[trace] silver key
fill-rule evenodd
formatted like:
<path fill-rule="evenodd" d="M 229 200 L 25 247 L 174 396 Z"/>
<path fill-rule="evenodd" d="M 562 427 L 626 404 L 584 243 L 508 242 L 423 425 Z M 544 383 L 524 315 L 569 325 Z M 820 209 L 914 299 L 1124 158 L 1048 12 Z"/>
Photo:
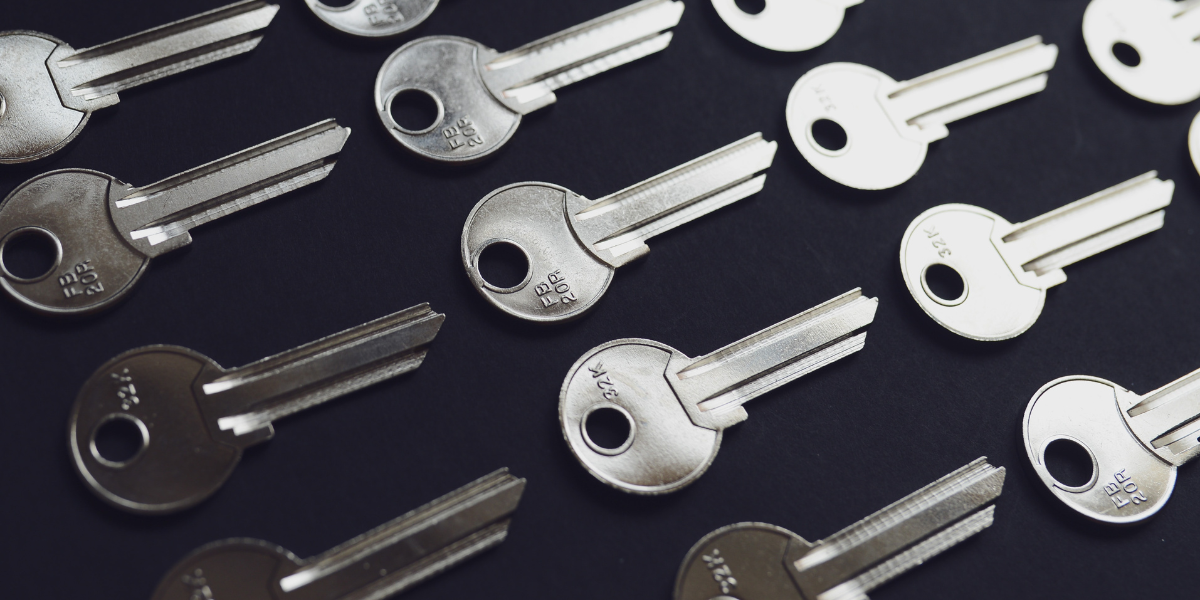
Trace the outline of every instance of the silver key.
<path fill-rule="evenodd" d="M 948 204 L 929 209 L 916 218 L 905 233 L 900 252 L 901 271 L 909 291 L 924 311 L 942 326 L 959 335 L 981 341 L 999 341 L 1020 335 L 1035 323 L 1043 308 L 1047 289 L 1067 281 L 1063 267 L 1161 228 L 1174 191 L 1174 182 L 1159 180 L 1153 171 L 1030 220 L 1016 225 L 985 209 L 965 204 Z M 927 277 L 929 268 L 941 265 L 955 271 L 962 280 L 962 293 L 956 298 L 942 298 L 930 287 Z"/>
<path fill-rule="evenodd" d="M 1189 144 L 1192 160 L 1198 172 L 1200 172 L 1200 114 L 1198 114 L 1190 129 L 1189 140 Z"/>
<path fill-rule="evenodd" d="M 82 130 L 94 110 L 114 105 L 120 100 L 117 93 L 138 85 L 252 50 L 257 46 L 279 7 L 262 2 L 246 0 L 85 50 L 77 50 L 52 36 L 30 31 L 0 31 L 0 62 L 5 66 L 0 72 L 0 164 L 22 163 L 46 157 L 61 149 Z"/>
<path fill-rule="evenodd" d="M 459 37 L 435 36 L 414 40 L 394 52 L 380 69 L 375 86 L 376 108 L 384 126 L 400 144 L 424 158 L 453 163 L 478 160 L 501 148 L 515 132 L 523 115 L 556 102 L 556 89 L 665 49 L 671 40 L 669 29 L 678 24 L 685 5 L 679 0 L 646 0 L 502 54 L 475 41 Z M 436 119 L 427 127 L 418 131 L 403 128 L 391 117 L 391 104 L 400 93 L 423 93 L 433 98 L 439 110 Z"/>
<path fill-rule="evenodd" d="M 815 370 L 863 349 L 879 300 L 864 297 L 858 288 L 705 356 L 693 359 L 664 344 L 644 339 L 618 339 L 590 350 L 573 365 L 560 391 L 560 419 L 564 436 L 577 459 L 596 479 L 623 491 L 640 494 L 661 494 L 680 490 L 700 477 L 715 458 L 722 439 L 723 430 L 748 419 L 743 404 Z M 599 411 L 609 411 L 609 416 L 627 421 L 629 432 L 623 443 L 593 440 L 586 424 Z"/>
<path fill-rule="evenodd" d="M 1023 430 L 1026 452 L 1037 474 L 1054 495 L 1079 513 L 1098 521 L 1119 524 L 1135 523 L 1156 514 L 1166 503 L 1174 489 L 1177 468 L 1200 453 L 1200 371 L 1196 371 L 1142 397 L 1112 382 L 1094 377 L 1078 376 L 1060 378 L 1045 385 L 1034 395 L 1025 412 Z M 1045 457 L 1049 444 L 1056 443 L 1076 444 L 1090 456 L 1092 469 L 1090 479 L 1083 483 L 1058 481 L 1047 469 Z"/>
<path fill-rule="evenodd" d="M 192 507 L 217 492 L 239 462 L 243 449 L 273 438 L 273 421 L 417 368 L 421 364 L 445 317 L 422 304 L 236 369 L 226 369 L 199 353 L 177 346 L 148 346 L 123 353 L 98 369 L 83 386 L 69 417 L 69 441 L 74 466 L 90 489 L 114 507 L 140 514 L 163 514 Z M 119 420 L 141 432 L 140 449 L 130 457 L 104 456 L 95 439 L 102 429 Z"/>
<path fill-rule="evenodd" d="M 327 24 L 343 32 L 362 37 L 388 37 L 401 34 L 417 26 L 430 16 L 437 7 L 439 0 L 355 0 L 344 6 L 330 6 L 318 0 L 304 0 L 308 6 L 318 18 Z"/>
<path fill-rule="evenodd" d="M 1114 83 L 1129 94 L 1146 101 L 1168 105 L 1184 104 L 1200 97 L 1200 0 L 1092 0 L 1085 12 L 1083 22 L 1083 35 L 1088 50 L 1099 69 Z M 1129 53 L 1124 61 L 1118 54 L 1123 50 Z"/>
<path fill-rule="evenodd" d="M 48 172 L 22 183 L 0 205 L 0 285 L 10 296 L 29 308 L 48 314 L 79 314 L 108 308 L 127 295 L 156 256 L 191 244 L 190 229 L 325 178 L 337 163 L 334 155 L 340 151 L 351 130 L 328 120 L 144 187 L 134 187 L 106 174 L 84 169 L 67 169 Z M 39 276 L 21 277 L 10 272 L 4 261 L 4 247 L 11 241 L 25 235 L 46 237 L 58 251 L 52 268 Z"/>
<path fill-rule="evenodd" d="M 1056 64 L 1058 46 L 1043 44 L 1040 37 L 1034 37 L 902 83 L 872 68 L 853 63 L 831 63 L 809 71 L 793 87 L 786 106 L 786 118 L 793 141 L 806 160 L 826 177 L 852 188 L 876 190 L 894 187 L 912 178 L 923 164 L 929 144 L 948 136 L 947 124 L 1044 90 L 1048 80 L 1047 72 Z M 824 148 L 814 135 L 813 125 L 833 127 L 826 120 L 843 129 L 847 140 L 841 148 Z"/>
<path fill-rule="evenodd" d="M 207 599 L 268 600 L 287 598 L 298 600 L 380 600 L 403 592 L 503 542 L 525 487 L 525 480 L 512 476 L 503 468 L 311 559 L 302 559 L 274 544 L 257 539 L 237 538 L 206 544 L 182 560 L 165 575 L 151 597 L 155 600 L 203 600 Z"/>
<path fill-rule="evenodd" d="M 811 543 L 788 530 L 764 523 L 740 523 L 716 529 L 693 546 L 683 561 L 674 588 L 674 600 L 835 600 L 867 600 L 867 593 L 989 527 L 993 523 L 994 505 L 985 506 L 1001 495 L 1006 469 L 992 467 L 983 457 L 975 461 L 828 538 Z"/>
<path fill-rule="evenodd" d="M 712 4 L 724 22 L 739 35 L 757 45 L 774 51 L 793 52 L 807 50 L 820 46 L 830 39 L 840 28 L 847 8 L 860 4 L 864 0 L 765 0 L 765 7 L 758 14 L 750 14 L 740 9 L 734 0 L 712 0 Z"/>
<path fill-rule="evenodd" d="M 650 252 L 646 242 L 652 237 L 761 191 L 776 150 L 775 142 L 765 142 L 758 133 L 595 202 L 557 185 L 535 182 L 514 184 L 496 190 L 480 201 L 468 216 L 461 240 L 461 256 L 468 276 L 481 295 L 499 309 L 518 318 L 541 322 L 555 322 L 579 317 L 592 308 L 608 288 L 616 269 Z M 523 252 L 528 268 L 523 281 L 506 289 L 485 281 L 479 270 L 480 255 L 493 244 L 509 244 Z"/>

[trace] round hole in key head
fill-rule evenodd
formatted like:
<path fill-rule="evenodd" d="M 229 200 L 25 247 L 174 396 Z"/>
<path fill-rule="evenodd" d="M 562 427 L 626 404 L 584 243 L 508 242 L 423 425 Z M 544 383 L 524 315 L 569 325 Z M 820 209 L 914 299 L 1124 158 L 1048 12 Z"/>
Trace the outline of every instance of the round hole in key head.
<path fill-rule="evenodd" d="M 766 0 L 735 0 L 736 6 L 742 11 L 751 15 L 756 15 L 765 10 L 766 4 Z"/>
<path fill-rule="evenodd" d="M 830 156 L 838 156 L 846 153 L 849 149 L 849 136 L 845 128 L 835 121 L 825 118 L 821 118 L 812 122 L 807 132 L 810 144 L 823 153 Z"/>
<path fill-rule="evenodd" d="M 429 92 L 414 88 L 408 88 L 395 91 L 389 97 L 387 101 L 387 111 L 395 125 L 404 132 L 415 135 L 427 133 L 435 128 L 444 119 L 444 107 L 438 98 Z"/>
<path fill-rule="evenodd" d="M 53 273 L 61 263 L 63 254 L 61 242 L 52 232 L 40 227 L 23 227 L 12 231 L 0 241 L 0 273 L 12 280 L 25 283 L 40 281 Z"/>
<path fill-rule="evenodd" d="M 132 415 L 119 413 L 110 415 L 99 423 L 93 433 L 90 445 L 91 454 L 101 463 L 109 467 L 120 468 L 130 463 L 142 452 L 149 442 L 149 432 L 144 423 Z"/>
<path fill-rule="evenodd" d="M 947 265 L 940 263 L 935 263 L 926 267 L 921 276 L 921 281 L 923 289 L 928 296 L 935 301 L 945 306 L 957 306 L 966 300 L 968 290 L 966 281 L 958 271 Z"/>
<path fill-rule="evenodd" d="M 594 452 L 613 457 L 624 452 L 632 445 L 636 428 L 635 422 L 629 412 L 623 408 L 614 404 L 602 404 L 593 407 L 586 413 L 581 423 L 581 432 L 585 442 Z"/>
<path fill-rule="evenodd" d="M 1088 448 L 1076 439 L 1064 435 L 1047 441 L 1042 449 L 1042 462 L 1059 488 L 1071 492 L 1082 492 L 1092 488 L 1098 478 L 1098 464 L 1094 456 Z"/>
<path fill-rule="evenodd" d="M 318 0 L 318 4 L 330 8 L 344 8 L 356 3 L 359 0 Z"/>
<path fill-rule="evenodd" d="M 1119 62 L 1128 67 L 1137 67 L 1141 62 L 1141 57 L 1139 52 L 1130 44 L 1123 42 L 1116 42 L 1112 48 L 1112 54 Z"/>
<path fill-rule="evenodd" d="M 523 248 L 514 242 L 507 240 L 490 240 L 479 252 L 475 260 L 476 268 L 487 287 L 493 291 L 506 292 L 516 291 L 524 286 L 530 280 L 532 271 L 530 257 Z"/>

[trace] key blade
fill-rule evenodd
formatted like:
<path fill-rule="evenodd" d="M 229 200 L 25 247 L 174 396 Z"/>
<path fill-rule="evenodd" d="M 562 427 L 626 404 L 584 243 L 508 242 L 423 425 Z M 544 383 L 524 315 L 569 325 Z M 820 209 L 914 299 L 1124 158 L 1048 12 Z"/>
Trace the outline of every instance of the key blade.
<path fill-rule="evenodd" d="M 419 368 L 446 315 L 433 312 L 428 304 L 421 304 L 229 372 L 199 388 L 206 412 L 217 411 L 216 423 L 219 429 L 239 436 L 268 427 L 275 420 L 387 379 Z"/>
<path fill-rule="evenodd" d="M 1006 470 L 992 466 L 982 457 L 872 515 L 816 544 L 814 548 L 793 563 L 797 585 L 810 597 L 817 597 L 861 577 L 859 585 L 860 595 L 982 529 L 978 520 L 950 534 L 945 528 L 978 511 L 1001 494 Z M 853 597 L 854 584 L 842 590 Z M 942 529 L 945 537 L 928 537 Z M 990 514 L 982 520 L 990 523 Z M 924 540 L 930 542 L 923 546 L 918 545 Z"/>
<path fill-rule="evenodd" d="M 1180 466 L 1200 453 L 1200 380 L 1199 369 L 1165 386 L 1146 395 L 1122 413 L 1129 428 L 1143 444 L 1164 460 L 1176 466 Z"/>
<path fill-rule="evenodd" d="M 191 243 L 190 229 L 323 179 L 330 173 L 336 164 L 334 156 L 341 150 L 351 129 L 338 126 L 335 120 L 330 119 L 141 188 L 137 188 L 127 195 L 110 202 L 110 213 L 116 226 L 126 241 L 151 258 Z"/>
<path fill-rule="evenodd" d="M 382 599 L 407 589 L 501 543 L 505 539 L 510 519 L 521 499 L 526 481 L 509 474 L 507 469 L 501 469 L 316 557 L 302 568 L 280 580 L 280 589 L 296 598 L 336 598 L 359 600 Z"/>
<path fill-rule="evenodd" d="M 662 50 L 670 43 L 671 33 L 661 33 L 677 25 L 684 9 L 683 2 L 676 0 L 645 0 L 487 60 L 482 66 L 482 77 L 489 91 L 514 111 L 525 114 L 554 102 L 554 90 Z"/>
<path fill-rule="evenodd" d="M 64 105 L 81 110 L 96 108 L 94 101 L 144 83 L 250 51 L 256 47 L 279 7 L 256 0 L 247 0 L 216 9 L 140 33 L 64 56 L 55 56 L 47 63 L 59 89 Z M 115 97 L 100 101 L 101 106 L 115 103 Z"/>
<path fill-rule="evenodd" d="M 580 240 L 602 260 L 616 268 L 649 252 L 645 242 L 652 237 L 691 221 L 760 191 L 765 183 L 766 175 L 761 173 L 771 166 L 777 147 L 777 143 L 765 141 L 759 132 L 741 140 L 640 183 L 590 203 L 580 197 L 581 208 L 570 206 L 572 228 Z"/>
<path fill-rule="evenodd" d="M 701 413 L 727 413 L 748 401 L 817 369 L 856 352 L 864 347 L 867 327 L 872 323 L 878 304 L 878 298 L 866 298 L 858 288 L 705 356 L 696 359 L 668 381 L 682 402 L 698 406 Z"/>

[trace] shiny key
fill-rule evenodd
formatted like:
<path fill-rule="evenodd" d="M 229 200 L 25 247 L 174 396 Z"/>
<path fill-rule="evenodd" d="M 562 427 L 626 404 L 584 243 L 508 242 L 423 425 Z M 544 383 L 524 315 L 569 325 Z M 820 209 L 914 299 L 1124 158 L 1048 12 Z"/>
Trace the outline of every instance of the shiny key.
<path fill-rule="evenodd" d="M 1082 30 L 1088 51 L 1098 68 L 1114 83 L 1124 91 L 1140 99 L 1159 104 L 1178 105 L 1200 98 L 1200 0 L 1092 0 L 1084 13 Z"/>
<path fill-rule="evenodd" d="M 45 34 L 29 31 L 0 31 L 0 140 L 0 164 L 28 162 L 46 157 L 60 150 L 79 134 L 94 111 L 119 103 L 118 92 L 177 73 L 250 51 L 257 46 L 279 7 L 259 1 L 246 0 L 84 50 L 76 50 L 61 40 Z"/>
<path fill-rule="evenodd" d="M 774 51 L 793 52 L 807 50 L 820 46 L 833 37 L 842 23 L 847 8 L 861 4 L 864 0 L 765 0 L 763 11 L 752 14 L 741 9 L 735 0 L 711 0 L 714 8 L 725 23 L 739 35 L 757 45 Z"/>
<path fill-rule="evenodd" d="M 356 36 L 372 38 L 396 36 L 408 31 L 423 22 L 437 7 L 440 0 L 355 0 L 343 6 L 332 6 L 317 0 L 305 0 L 306 4 L 319 19 L 337 30 Z"/>
<path fill-rule="evenodd" d="M 236 467 L 244 449 L 274 437 L 273 421 L 420 367 L 445 317 L 422 304 L 236 369 L 226 369 L 196 351 L 176 346 L 147 346 L 123 353 L 99 368 L 84 384 L 70 413 L 68 426 L 71 462 L 87 486 L 103 500 L 120 509 L 141 514 L 164 514 L 192 507 L 215 493 Z M 96 441 L 102 430 L 115 424 L 136 431 L 141 445 L 131 456 L 106 456 Z"/>
<path fill-rule="evenodd" d="M 962 337 L 983 341 L 1000 341 L 1022 334 L 1034 324 L 1042 312 L 1048 288 L 1066 282 L 1064 267 L 1161 228 L 1174 191 L 1174 182 L 1157 179 L 1157 172 L 1148 173 L 1017 225 L 984 208 L 963 204 L 948 204 L 929 209 L 914 219 L 905 233 L 900 252 L 900 266 L 907 288 L 920 307 L 939 324 Z M 953 278 L 952 270 L 961 281 L 961 292 L 954 298 L 943 297 L 930 284 L 930 269 L 936 269 Z"/>
<path fill-rule="evenodd" d="M 1198 114 L 1190 129 L 1189 138 L 1189 144 L 1191 156 L 1194 164 L 1198 172 L 1200 172 L 1200 114 Z"/>
<path fill-rule="evenodd" d="M 853 354 L 865 347 L 866 329 L 873 321 L 879 300 L 865 297 L 858 288 L 705 356 L 691 359 L 668 345 L 645 339 L 619 339 L 597 347 L 584 354 L 571 368 L 560 392 L 560 420 L 565 440 L 580 463 L 597 479 L 622 491 L 639 494 L 662 494 L 676 491 L 694 482 L 704 473 L 718 453 L 724 430 L 748 419 L 743 404 L 815 370 Z M 602 417 L 626 422 L 628 431 L 625 441 L 593 440 L 588 421 L 602 413 Z"/>

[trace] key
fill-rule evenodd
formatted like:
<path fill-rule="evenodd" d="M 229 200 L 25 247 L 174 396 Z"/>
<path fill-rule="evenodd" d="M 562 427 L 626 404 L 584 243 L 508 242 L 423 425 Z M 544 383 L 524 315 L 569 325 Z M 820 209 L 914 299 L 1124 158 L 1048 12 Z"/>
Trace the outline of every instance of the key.
<path fill-rule="evenodd" d="M 948 136 L 947 124 L 1044 90 L 1048 80 L 1047 73 L 1055 64 L 1059 48 L 1042 43 L 1041 36 L 1036 36 L 902 83 L 870 67 L 849 63 L 833 63 L 817 67 L 800 78 L 790 93 L 786 107 L 786 118 L 793 141 L 806 160 L 826 177 L 852 188 L 874 190 L 893 188 L 912 178 L 923 164 L 929 144 Z M 839 127 L 846 140 L 836 136 Z M 836 134 L 825 138 L 825 130 Z M 813 127 L 822 128 L 815 136 Z"/>
<path fill-rule="evenodd" d="M 679 22 L 685 5 L 679 0 L 645 0 L 503 54 L 470 39 L 448 36 L 434 36 L 417 39 L 401 47 L 384 62 L 375 81 L 375 103 L 384 126 L 401 145 L 422 157 L 450 164 L 479 160 L 501 148 L 515 132 L 523 115 L 556 102 L 555 90 L 578 81 L 665 49 L 671 40 L 670 29 Z M 405 129 L 391 116 L 391 105 L 400 94 L 431 98 L 437 109 L 437 118 L 424 129 Z"/>
<path fill-rule="evenodd" d="M 152 596 L 154 600 L 263 599 L 294 598 L 298 600 L 380 600 L 401 593 L 503 542 L 525 487 L 525 479 L 511 476 L 506 469 L 501 469 L 311 559 L 302 559 L 274 544 L 257 539 L 237 538 L 206 544 L 183 559 L 164 576 Z"/>
<path fill-rule="evenodd" d="M 1200 114 L 1198 114 L 1190 129 L 1189 140 L 1189 145 L 1193 162 L 1198 172 L 1200 172 Z"/>
<path fill-rule="evenodd" d="M 665 344 L 643 339 L 619 339 L 594 348 L 574 363 L 561 389 L 559 413 L 565 439 L 578 460 L 597 479 L 620 490 L 637 494 L 664 494 L 682 489 L 700 477 L 715 458 L 725 429 L 748 419 L 743 404 L 817 369 L 861 350 L 878 305 L 878 298 L 865 298 L 859 288 L 851 291 L 707 355 L 694 360 Z M 625 441 L 593 439 L 587 423 L 598 414 L 603 418 L 629 425 Z"/>
<path fill-rule="evenodd" d="M 860 4 L 864 0 L 765 0 L 763 10 L 755 14 L 749 14 L 738 7 L 735 0 L 712 0 L 712 4 L 723 21 L 740 36 L 757 45 L 775 51 L 792 52 L 808 50 L 824 44 L 837 32 L 841 25 L 847 8 Z"/>
<path fill-rule="evenodd" d="M 1083 35 L 1088 51 L 1098 68 L 1115 84 L 1129 94 L 1146 101 L 1168 105 L 1184 104 L 1200 97 L 1200 0 L 1091 0 L 1084 14 Z"/>
<path fill-rule="evenodd" d="M 439 0 L 356 0 L 344 6 L 330 6 L 318 0 L 304 0 L 316 16 L 329 25 L 345 33 L 363 37 L 387 37 L 399 35 L 417 26 L 430 16 L 437 6 Z"/>
<path fill-rule="evenodd" d="M 1177 468 L 1200 453 L 1200 371 L 1196 371 L 1142 397 L 1108 380 L 1087 376 L 1064 377 L 1046 384 L 1034 395 L 1025 412 L 1023 430 L 1026 452 L 1038 476 L 1054 495 L 1077 512 L 1097 521 L 1116 524 L 1136 523 L 1149 518 L 1164 506 L 1174 489 Z M 1047 468 L 1046 455 L 1049 445 L 1059 443 L 1080 448 L 1091 460 L 1091 477 L 1085 481 L 1059 481 Z"/>
<path fill-rule="evenodd" d="M 760 191 L 765 183 L 765 170 L 771 165 L 777 145 L 756 134 L 614 194 L 592 201 L 557 185 L 536 182 L 515 184 L 493 191 L 473 208 L 464 227 L 461 246 L 463 264 L 473 285 L 488 302 L 512 316 L 531 321 L 554 322 L 577 318 L 591 309 L 608 288 L 617 268 L 649 253 L 646 242 L 652 237 Z M 480 254 L 495 244 L 508 244 L 522 251 L 528 267 L 524 279 L 513 287 L 500 287 L 486 281 L 479 271 Z"/>
<path fill-rule="evenodd" d="M 909 292 L 926 313 L 944 327 L 961 336 L 980 341 L 997 341 L 1016 337 L 1031 327 L 1042 312 L 1047 289 L 1067 281 L 1063 267 L 1161 228 L 1174 191 L 1174 182 L 1159 180 L 1153 171 L 1025 222 L 1013 224 L 986 209 L 964 204 L 948 204 L 931 208 L 916 218 L 905 233 L 900 253 L 901 270 Z M 945 298 L 929 285 L 929 269 L 941 270 L 940 274 L 961 279 L 961 293 L 955 298 Z"/>
<path fill-rule="evenodd" d="M 84 384 L 69 415 L 69 436 L 73 465 L 89 488 L 108 504 L 136 514 L 164 514 L 192 507 L 215 493 L 236 467 L 245 448 L 273 438 L 273 421 L 419 367 L 445 317 L 422 304 L 236 369 L 225 369 L 207 357 L 183 347 L 160 345 L 138 348 L 119 355 L 101 367 Z M 105 456 L 95 442 L 102 430 L 115 424 L 140 433 L 140 448 L 130 456 Z"/>
<path fill-rule="evenodd" d="M 683 560 L 674 588 L 674 600 L 795 600 L 867 599 L 868 592 L 991 526 L 995 505 L 987 505 L 1001 495 L 1006 469 L 992 467 L 984 456 L 826 539 L 811 543 L 788 530 L 764 523 L 740 523 L 716 529 L 694 545 Z"/>
<path fill-rule="evenodd" d="M 118 92 L 177 73 L 250 51 L 257 46 L 279 7 L 265 2 L 246 0 L 88 49 L 77 50 L 50 35 L 29 31 L 0 31 L 0 60 L 5 66 L 0 72 L 0 164 L 23 163 L 47 157 L 64 147 L 82 130 L 94 110 L 111 106 L 119 102 Z"/>
<path fill-rule="evenodd" d="M 134 187 L 106 174 L 84 169 L 55 170 L 30 179 L 14 190 L 0 205 L 0 287 L 21 304 L 44 314 L 81 314 L 107 309 L 126 296 L 144 273 L 151 259 L 191 243 L 190 229 L 325 178 L 335 166 L 337 155 L 351 131 L 327 120 L 147 186 Z M 49 242 L 57 251 L 52 267 L 41 275 L 13 274 L 4 261 L 6 244 L 23 236 L 38 236 Z"/>

